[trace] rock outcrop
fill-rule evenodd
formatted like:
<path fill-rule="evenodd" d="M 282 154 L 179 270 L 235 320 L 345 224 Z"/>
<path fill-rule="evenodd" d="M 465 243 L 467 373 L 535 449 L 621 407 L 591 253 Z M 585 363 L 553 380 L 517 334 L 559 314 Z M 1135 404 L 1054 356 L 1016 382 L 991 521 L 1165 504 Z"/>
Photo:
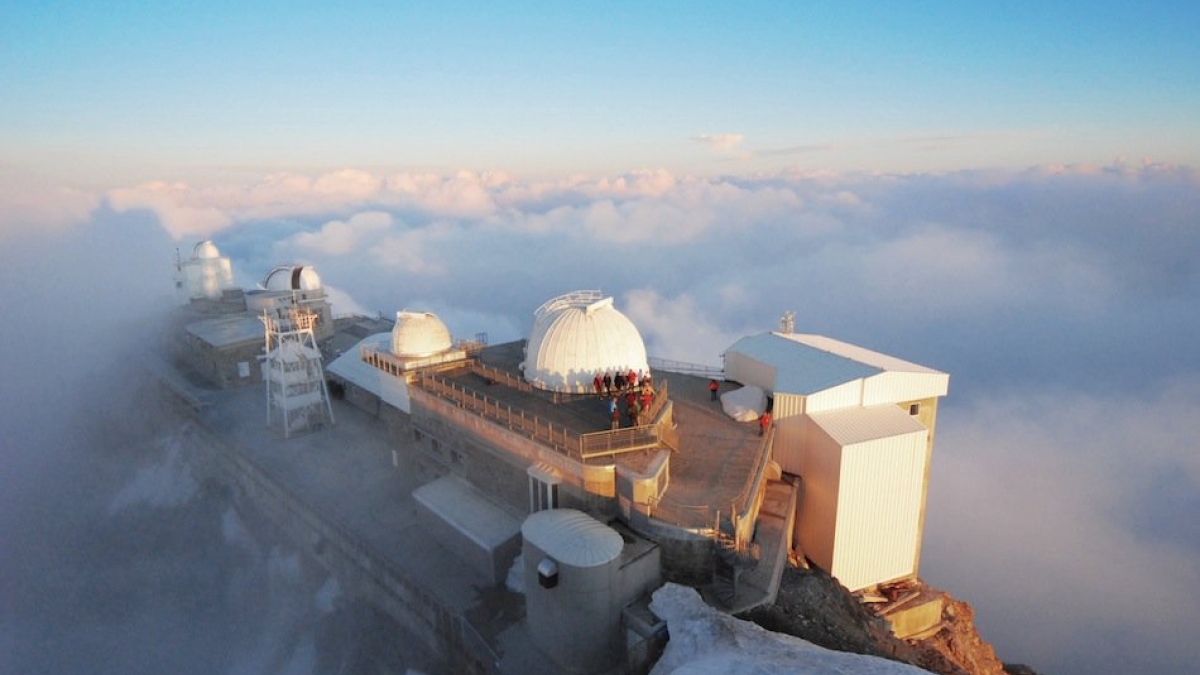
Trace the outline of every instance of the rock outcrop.
<path fill-rule="evenodd" d="M 1016 664 L 1007 667 L 997 657 L 992 646 L 980 637 L 974 623 L 974 610 L 969 604 L 916 581 L 916 585 L 924 592 L 940 593 L 943 598 L 942 621 L 934 633 L 921 639 L 902 640 L 893 634 L 888 622 L 827 574 L 817 569 L 791 568 L 785 571 L 777 599 L 773 605 L 752 610 L 741 616 L 768 629 L 796 636 L 828 648 L 883 657 L 914 665 L 941 675 L 1038 675 L 1027 666 Z"/>

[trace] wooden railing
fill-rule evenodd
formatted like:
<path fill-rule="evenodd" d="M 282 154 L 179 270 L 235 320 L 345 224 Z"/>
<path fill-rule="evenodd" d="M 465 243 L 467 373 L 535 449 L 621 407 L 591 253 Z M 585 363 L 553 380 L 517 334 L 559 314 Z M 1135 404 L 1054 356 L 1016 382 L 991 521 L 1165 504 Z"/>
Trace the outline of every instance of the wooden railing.
<path fill-rule="evenodd" d="M 561 454 L 579 461 L 581 446 L 579 436 L 574 434 L 562 425 L 526 413 L 523 409 L 517 408 L 465 387 L 451 380 L 426 371 L 419 371 L 414 383 L 422 389 L 454 403 L 459 407 L 504 426 L 529 438 L 549 446 Z"/>
<path fill-rule="evenodd" d="M 653 423 L 619 429 L 598 431 L 581 435 L 575 434 L 563 425 L 528 413 L 523 409 L 495 399 L 434 372 L 422 370 L 415 373 L 414 385 L 453 403 L 457 406 L 548 446 L 563 455 L 579 461 L 658 447 L 664 445 L 677 450 L 677 443 L 672 429 L 665 429 L 664 421 L 659 419 L 667 401 L 668 384 L 664 381 L 659 384 L 648 412 L 642 413 Z M 533 391 L 529 384 L 516 378 L 509 373 L 477 363 L 472 363 L 470 370 L 490 381 L 527 391 Z"/>

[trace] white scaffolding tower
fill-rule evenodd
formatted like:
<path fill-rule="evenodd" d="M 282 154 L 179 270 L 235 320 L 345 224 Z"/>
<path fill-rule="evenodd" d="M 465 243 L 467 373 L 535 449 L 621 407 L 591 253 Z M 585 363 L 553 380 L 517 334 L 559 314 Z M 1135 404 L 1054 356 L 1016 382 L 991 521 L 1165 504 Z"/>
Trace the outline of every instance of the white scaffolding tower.
<path fill-rule="evenodd" d="M 281 424 L 283 436 L 288 439 L 294 434 L 318 430 L 334 422 L 332 408 L 324 378 L 320 352 L 317 347 L 313 328 L 318 318 L 316 313 L 299 308 L 278 309 L 273 314 L 265 311 L 261 318 L 265 326 L 266 354 L 265 380 L 267 401 L 267 425 Z"/>

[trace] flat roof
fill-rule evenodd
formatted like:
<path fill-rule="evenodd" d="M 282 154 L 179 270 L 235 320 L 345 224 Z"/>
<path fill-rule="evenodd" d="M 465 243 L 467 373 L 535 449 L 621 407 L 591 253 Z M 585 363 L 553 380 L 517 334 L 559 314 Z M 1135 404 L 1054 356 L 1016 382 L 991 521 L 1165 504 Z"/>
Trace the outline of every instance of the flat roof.
<path fill-rule="evenodd" d="M 447 475 L 419 487 L 413 491 L 412 497 L 452 525 L 459 532 L 486 550 L 491 552 L 521 532 L 521 523 L 514 517 L 460 477 L 453 475 Z"/>
<path fill-rule="evenodd" d="M 864 348 L 820 335 L 770 332 L 742 338 L 733 344 L 726 352 L 740 353 L 773 366 L 776 370 L 775 392 L 809 395 L 856 380 L 870 377 L 885 372 L 905 372 L 938 375 L 945 375 L 936 370 Z"/>
<path fill-rule="evenodd" d="M 845 446 L 914 433 L 924 432 L 927 430 L 917 419 L 895 405 L 888 404 L 862 408 L 851 408 L 810 414 L 810 419 L 841 445 Z"/>
<path fill-rule="evenodd" d="M 245 314 L 238 314 L 204 319 L 190 323 L 186 327 L 187 332 L 215 347 L 219 348 L 232 346 L 255 340 L 264 343 L 265 328 L 261 320 L 256 316 Z"/>
<path fill-rule="evenodd" d="M 379 397 L 385 402 L 405 412 L 410 412 L 411 408 L 407 384 L 401 379 L 390 375 L 361 360 L 359 348 L 365 345 L 387 349 L 390 345 L 391 336 L 390 331 L 369 336 L 361 340 L 334 360 L 325 368 L 326 372 L 336 375 Z"/>

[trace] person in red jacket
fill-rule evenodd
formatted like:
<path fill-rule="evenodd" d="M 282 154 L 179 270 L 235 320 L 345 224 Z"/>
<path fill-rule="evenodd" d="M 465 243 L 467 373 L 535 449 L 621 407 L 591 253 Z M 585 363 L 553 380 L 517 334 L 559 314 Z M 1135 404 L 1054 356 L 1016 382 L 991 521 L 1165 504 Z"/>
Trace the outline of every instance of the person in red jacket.
<path fill-rule="evenodd" d="M 759 419 L 759 435 L 762 436 L 770 426 L 772 419 L 771 411 L 764 411 Z"/>
<path fill-rule="evenodd" d="M 710 400 L 714 401 L 718 400 L 718 396 L 719 384 L 716 379 L 711 379 L 708 387 L 710 394 Z"/>

